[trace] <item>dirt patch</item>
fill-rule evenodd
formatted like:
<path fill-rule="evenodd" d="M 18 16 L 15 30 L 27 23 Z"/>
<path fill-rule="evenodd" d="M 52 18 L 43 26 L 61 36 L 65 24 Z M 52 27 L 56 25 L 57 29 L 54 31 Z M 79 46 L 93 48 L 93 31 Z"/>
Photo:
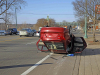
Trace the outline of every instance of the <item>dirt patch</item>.
<path fill-rule="evenodd" d="M 90 41 L 89 40 L 88 45 L 100 45 L 100 42 L 96 42 Z"/>
<path fill-rule="evenodd" d="M 85 42 L 89 45 L 100 45 L 100 42 L 99 41 L 95 42 L 91 41 L 87 41 Z"/>
<path fill-rule="evenodd" d="M 93 43 L 93 38 L 89 37 L 90 38 L 86 39 L 85 40 L 88 45 L 100 45 L 100 40 L 96 39 L 98 41 L 94 42 Z"/>

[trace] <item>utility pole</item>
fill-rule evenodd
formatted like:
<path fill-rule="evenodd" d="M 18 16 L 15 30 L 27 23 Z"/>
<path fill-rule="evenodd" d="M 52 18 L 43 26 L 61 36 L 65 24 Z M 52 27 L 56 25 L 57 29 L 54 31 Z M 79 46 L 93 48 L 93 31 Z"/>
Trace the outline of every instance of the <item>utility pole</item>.
<path fill-rule="evenodd" d="M 85 33 L 84 38 L 88 38 L 87 33 L 87 0 L 84 1 L 86 2 L 85 9 L 86 7 L 85 12 Z"/>
<path fill-rule="evenodd" d="M 15 14 L 16 26 L 16 30 L 17 28 L 17 15 L 16 10 L 17 8 L 15 6 Z"/>
<path fill-rule="evenodd" d="M 5 22 L 6 30 L 7 28 L 7 0 L 6 1 L 6 13 Z"/>

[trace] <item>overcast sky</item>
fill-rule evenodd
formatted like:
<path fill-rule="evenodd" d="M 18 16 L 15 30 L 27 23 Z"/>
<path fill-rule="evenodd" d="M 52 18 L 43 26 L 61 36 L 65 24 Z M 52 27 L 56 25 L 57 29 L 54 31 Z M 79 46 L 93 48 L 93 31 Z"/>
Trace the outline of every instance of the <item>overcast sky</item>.
<path fill-rule="evenodd" d="M 74 15 L 74 11 L 72 3 L 74 0 L 25 0 L 27 3 L 24 8 L 23 6 L 22 9 L 20 11 L 16 11 L 19 12 L 17 14 L 18 24 L 24 23 L 35 24 L 36 23 L 38 19 L 43 18 L 47 18 L 48 13 L 49 14 L 49 18 L 55 19 L 56 22 L 63 22 L 61 21 L 65 20 L 69 22 L 77 21 L 76 20 Z"/>

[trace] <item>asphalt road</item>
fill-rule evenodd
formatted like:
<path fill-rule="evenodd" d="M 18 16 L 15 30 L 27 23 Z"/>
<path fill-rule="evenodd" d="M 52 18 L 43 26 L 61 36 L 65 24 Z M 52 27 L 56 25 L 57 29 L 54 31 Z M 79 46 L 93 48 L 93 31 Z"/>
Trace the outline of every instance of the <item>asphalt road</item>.
<path fill-rule="evenodd" d="M 79 30 L 75 30 L 77 31 L 72 31 L 73 34 L 77 37 L 84 37 L 84 33 L 83 35 L 82 32 Z"/>
<path fill-rule="evenodd" d="M 38 62 L 45 57 L 50 54 L 50 52 L 44 53 L 46 52 L 40 52 L 37 50 L 36 43 L 38 41 L 39 37 L 20 37 L 17 35 L 9 35 L 5 36 L 0 36 L 0 75 L 19 75 L 23 74 L 24 75 L 23 73 Z M 85 36 L 81 33 L 82 32 L 78 30 L 76 31 L 71 32 L 76 36 L 78 37 L 82 37 Z M 49 63 L 44 63 L 41 65 L 47 64 L 51 64 Z"/>
<path fill-rule="evenodd" d="M 39 52 L 38 51 L 36 45 L 36 43 L 39 38 L 40 37 L 19 37 L 18 35 L 14 35 L 10 36 L 9 35 L 5 36 L 0 36 L 0 75 L 20 75 L 32 66 L 42 59 L 49 54 L 51 53 L 47 52 L 49 53 Z"/>

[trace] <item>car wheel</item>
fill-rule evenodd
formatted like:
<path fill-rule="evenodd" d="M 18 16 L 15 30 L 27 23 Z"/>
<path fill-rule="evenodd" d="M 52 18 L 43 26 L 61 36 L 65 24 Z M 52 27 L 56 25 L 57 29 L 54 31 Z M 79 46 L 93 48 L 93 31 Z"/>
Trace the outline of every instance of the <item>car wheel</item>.
<path fill-rule="evenodd" d="M 28 35 L 29 38 L 30 34 L 30 32 Z"/>
<path fill-rule="evenodd" d="M 34 33 L 31 35 L 34 36 Z"/>
<path fill-rule="evenodd" d="M 12 35 L 12 33 L 9 34 Z"/>
<path fill-rule="evenodd" d="M 26 35 L 27 38 L 29 35 Z"/>
<path fill-rule="evenodd" d="M 21 35 L 20 36 L 21 38 Z"/>

